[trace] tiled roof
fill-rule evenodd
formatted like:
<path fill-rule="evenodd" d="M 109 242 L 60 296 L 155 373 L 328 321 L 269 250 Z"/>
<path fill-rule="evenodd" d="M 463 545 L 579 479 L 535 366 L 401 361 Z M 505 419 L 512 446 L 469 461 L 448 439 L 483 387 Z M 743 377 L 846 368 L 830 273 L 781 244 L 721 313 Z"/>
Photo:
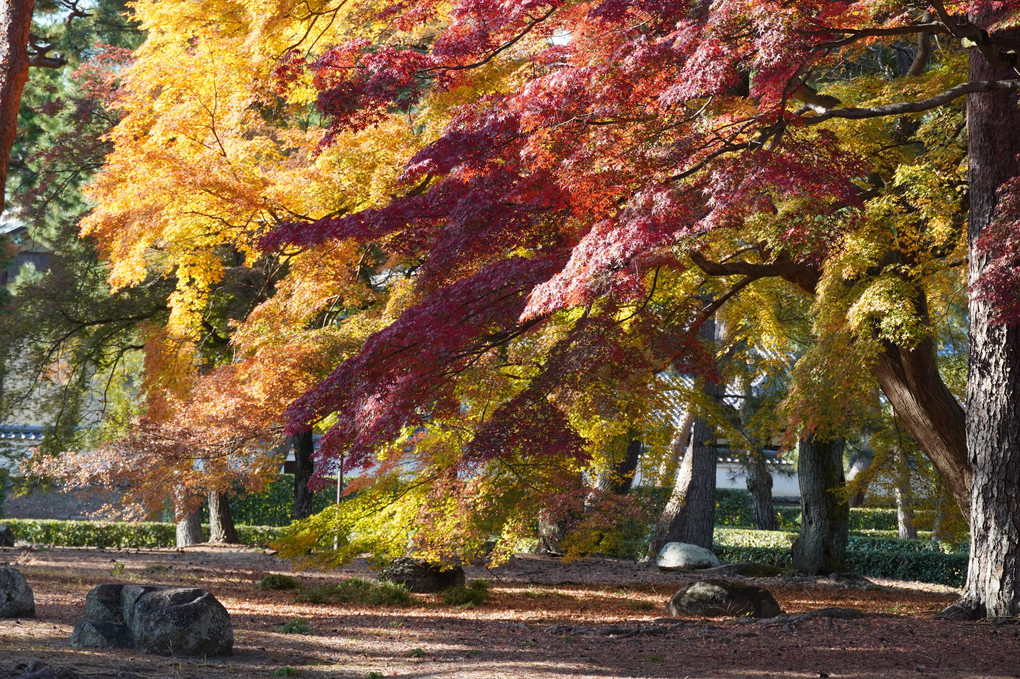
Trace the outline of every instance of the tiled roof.
<path fill-rule="evenodd" d="M 4 424 L 0 423 L 0 441 L 13 441 L 36 442 L 42 441 L 44 437 L 42 426 L 28 425 L 20 425 Z"/>

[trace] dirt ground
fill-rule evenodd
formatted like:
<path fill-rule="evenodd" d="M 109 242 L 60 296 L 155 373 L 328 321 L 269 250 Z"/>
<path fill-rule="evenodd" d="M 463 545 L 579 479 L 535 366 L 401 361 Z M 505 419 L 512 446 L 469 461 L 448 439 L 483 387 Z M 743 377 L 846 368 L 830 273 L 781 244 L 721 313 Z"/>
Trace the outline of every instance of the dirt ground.
<path fill-rule="evenodd" d="M 443 604 L 439 595 L 417 595 L 411 608 L 298 604 L 294 592 L 264 592 L 254 586 L 266 573 L 293 573 L 288 564 L 269 554 L 241 549 L 202 546 L 186 550 L 0 549 L 0 563 L 19 567 L 35 591 L 37 618 L 0 621 L 0 679 L 22 676 L 31 664 L 67 667 L 94 679 L 154 679 L 295 676 L 319 679 L 374 679 L 379 677 L 480 679 L 585 677 L 717 678 L 1020 677 L 1020 626 L 1007 621 L 971 623 L 932 620 L 932 616 L 957 596 L 953 589 L 883 580 L 866 590 L 812 578 L 773 578 L 749 580 L 770 590 L 786 612 L 796 614 L 828 607 L 855 608 L 868 614 L 855 619 L 823 617 L 774 621 L 664 617 L 664 605 L 674 591 L 697 575 L 660 573 L 653 566 L 606 559 L 588 559 L 566 565 L 553 558 L 521 555 L 499 569 L 468 568 L 468 577 L 490 581 L 491 603 L 469 610 Z M 199 586 L 210 590 L 230 611 L 235 633 L 235 655 L 215 658 L 161 658 L 128 651 L 82 652 L 70 648 L 69 638 L 90 587 L 103 582 L 145 582 Z M 308 586 L 374 575 L 361 561 L 339 572 L 295 574 Z M 281 634 L 275 628 L 298 617 L 309 622 L 311 634 Z"/>

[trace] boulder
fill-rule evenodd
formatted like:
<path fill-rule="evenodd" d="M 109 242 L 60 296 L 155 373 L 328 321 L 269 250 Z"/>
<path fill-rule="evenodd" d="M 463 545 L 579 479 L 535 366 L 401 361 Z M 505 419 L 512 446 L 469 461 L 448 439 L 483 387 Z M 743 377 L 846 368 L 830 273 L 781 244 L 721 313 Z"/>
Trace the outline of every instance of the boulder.
<path fill-rule="evenodd" d="M 764 589 L 725 580 L 705 580 L 690 584 L 679 590 L 666 606 L 667 614 L 674 617 L 683 616 L 733 617 L 769 618 L 782 614 L 782 610 L 770 592 Z"/>
<path fill-rule="evenodd" d="M 231 654 L 234 638 L 229 614 L 209 591 L 198 588 L 172 587 L 160 587 L 139 595 L 125 618 L 136 645 L 141 651 L 162 655 L 212 656 Z"/>
<path fill-rule="evenodd" d="M 106 621 L 98 621 L 82 620 L 75 625 L 71 638 L 71 646 L 76 649 L 100 650 L 110 648 L 135 648 L 134 640 L 126 624 Z"/>
<path fill-rule="evenodd" d="M 437 565 L 413 558 L 401 557 L 394 560 L 380 571 L 380 579 L 389 581 L 406 586 L 409 591 L 416 593 L 434 593 L 457 586 L 463 586 L 465 582 L 464 570 L 460 566 L 446 567 Z"/>
<path fill-rule="evenodd" d="M 79 649 L 136 648 L 144 652 L 163 655 L 204 656 L 226 655 L 232 653 L 233 635 L 229 612 L 205 589 L 154 585 L 138 585 L 102 584 L 92 589 L 85 599 L 85 619 L 76 624 L 71 641 L 72 646 Z"/>
<path fill-rule="evenodd" d="M 674 542 L 669 542 L 663 546 L 656 561 L 660 570 L 666 571 L 689 570 L 718 567 L 722 564 L 717 557 L 709 550 L 693 544 Z"/>
<path fill-rule="evenodd" d="M 23 575 L 16 569 L 9 567 L 0 567 L 0 618 L 34 617 L 35 613 L 34 595 Z"/>
<path fill-rule="evenodd" d="M 11 547 L 15 546 L 15 537 L 10 527 L 5 524 L 0 524 L 0 547 Z"/>

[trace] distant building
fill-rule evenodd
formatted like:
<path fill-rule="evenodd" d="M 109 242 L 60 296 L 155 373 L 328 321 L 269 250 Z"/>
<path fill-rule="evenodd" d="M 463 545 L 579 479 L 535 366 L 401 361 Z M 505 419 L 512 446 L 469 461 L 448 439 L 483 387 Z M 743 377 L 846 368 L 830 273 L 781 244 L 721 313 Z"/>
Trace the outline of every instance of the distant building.
<path fill-rule="evenodd" d="M 46 271 L 51 265 L 51 255 L 47 250 L 30 236 L 28 229 L 22 222 L 5 214 L 0 219 L 0 236 L 13 246 L 15 250 L 14 256 L 0 272 L 0 286 L 8 287 L 14 281 L 23 269 L 30 266 L 39 271 Z"/>

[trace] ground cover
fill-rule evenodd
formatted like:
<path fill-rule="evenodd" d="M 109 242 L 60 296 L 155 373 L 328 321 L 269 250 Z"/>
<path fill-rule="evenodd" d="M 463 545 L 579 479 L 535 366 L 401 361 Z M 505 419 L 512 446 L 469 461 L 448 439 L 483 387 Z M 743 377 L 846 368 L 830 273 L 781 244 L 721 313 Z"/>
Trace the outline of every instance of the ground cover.
<path fill-rule="evenodd" d="M 876 579 L 877 588 L 863 589 L 823 578 L 794 577 L 753 579 L 753 583 L 770 589 L 786 612 L 795 614 L 831 607 L 859 609 L 867 615 L 853 619 L 827 617 L 785 618 L 777 622 L 724 619 L 663 619 L 665 600 L 694 574 L 664 574 L 647 565 L 609 559 L 587 559 L 568 564 L 552 558 L 524 555 L 497 569 L 468 568 L 468 579 L 485 579 L 490 583 L 488 604 L 461 607 L 444 603 L 442 595 L 413 595 L 410 606 L 299 603 L 295 590 L 259 590 L 258 583 L 270 573 L 294 575 L 307 587 L 335 584 L 349 577 L 372 578 L 374 573 L 361 561 L 331 573 L 296 573 L 275 556 L 258 551 L 202 546 L 185 550 L 0 549 L 0 561 L 20 568 L 35 590 L 38 612 L 36 619 L 0 620 L 0 679 L 19 676 L 33 662 L 74 669 L 85 676 L 121 679 L 199 677 L 206 679 L 284 676 L 348 679 L 386 677 L 464 679 L 562 677 L 835 677 L 1020 677 L 1020 627 L 1008 621 L 974 623 L 935 621 L 931 616 L 956 597 L 956 589 Z M 97 583 L 114 581 L 182 584 L 209 588 L 230 611 L 236 636 L 235 655 L 224 658 L 161 658 L 124 651 L 80 652 L 69 647 L 70 630 L 81 615 L 86 592 Z"/>

